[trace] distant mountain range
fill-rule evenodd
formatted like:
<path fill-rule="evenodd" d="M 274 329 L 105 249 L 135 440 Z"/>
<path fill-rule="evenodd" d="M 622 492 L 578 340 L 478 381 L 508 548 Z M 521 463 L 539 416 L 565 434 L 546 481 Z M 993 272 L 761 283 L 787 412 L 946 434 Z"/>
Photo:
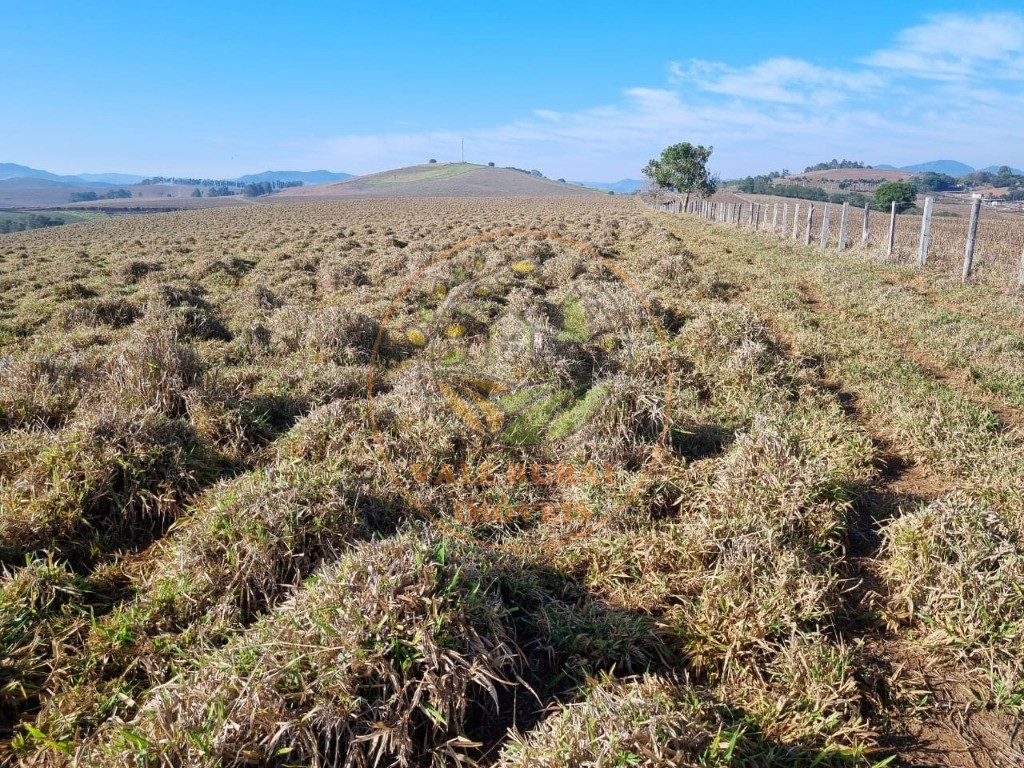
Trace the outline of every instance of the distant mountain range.
<path fill-rule="evenodd" d="M 148 177 L 131 174 L 113 173 L 86 173 L 75 175 L 59 175 L 47 171 L 13 163 L 0 163 L 0 181 L 12 179 L 27 179 L 44 180 L 74 186 L 84 186 L 105 187 L 136 184 Z M 352 174 L 331 172 L 323 170 L 305 172 L 301 171 L 266 171 L 261 173 L 245 175 L 231 180 L 243 183 L 252 183 L 264 181 L 301 181 L 305 184 L 315 184 L 335 182 L 353 178 Z"/>
<path fill-rule="evenodd" d="M 570 183 L 606 191 L 612 191 L 619 194 L 629 194 L 643 187 L 644 182 L 640 180 L 630 179 L 626 178 L 616 182 L 602 182 L 574 181 Z"/>
<path fill-rule="evenodd" d="M 107 181 L 108 176 L 121 177 L 121 174 L 86 174 L 82 176 L 60 175 L 14 163 L 0 163 L 0 180 L 17 178 L 24 179 L 40 179 L 76 186 L 88 185 L 107 186 L 119 183 L 135 183 L 122 181 Z M 143 177 L 131 177 L 136 180 L 141 181 Z"/>
<path fill-rule="evenodd" d="M 338 173 L 323 170 L 306 172 L 296 171 L 267 171 L 260 173 L 241 176 L 234 180 L 243 183 L 255 183 L 265 181 L 301 181 L 305 184 L 316 184 L 337 182 L 356 177 L 352 174 L 337 172 Z"/>
<path fill-rule="evenodd" d="M 876 165 L 872 167 L 881 170 L 898 170 L 923 173 L 930 172 L 947 174 L 956 177 L 963 176 L 978 171 L 985 171 L 997 174 L 1000 166 L 993 165 L 977 169 L 958 161 L 950 160 L 937 160 L 919 164 L 900 167 L 884 164 Z M 1010 170 L 1016 175 L 1024 175 L 1024 171 L 1014 168 Z"/>

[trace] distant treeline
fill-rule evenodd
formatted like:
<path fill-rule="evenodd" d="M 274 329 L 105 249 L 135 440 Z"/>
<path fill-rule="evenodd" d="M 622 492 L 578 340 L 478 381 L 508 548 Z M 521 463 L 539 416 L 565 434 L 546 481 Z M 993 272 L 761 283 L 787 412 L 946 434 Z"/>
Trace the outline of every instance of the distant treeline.
<path fill-rule="evenodd" d="M 262 181 L 264 182 L 250 183 L 245 185 L 242 189 L 242 194 L 251 197 L 271 194 L 274 190 L 303 186 L 303 181 Z"/>
<path fill-rule="evenodd" d="M 527 170 L 522 168 L 507 166 L 506 169 L 511 170 L 517 171 L 522 173 L 536 177 L 542 178 L 546 178 L 542 172 L 536 169 L 532 170 Z"/>
<path fill-rule="evenodd" d="M 226 186 L 217 186 L 209 188 L 206 193 L 206 197 L 216 197 L 231 196 L 240 193 L 245 196 L 251 197 L 268 195 L 276 190 L 304 186 L 302 181 L 266 181 L 246 184 L 239 189 L 233 189 Z M 192 197 L 202 197 L 203 193 L 197 186 L 192 193 Z"/>
<path fill-rule="evenodd" d="M 835 203 L 848 202 L 852 205 L 863 206 L 871 199 L 861 192 L 835 192 L 816 187 L 794 184 L 773 184 L 773 180 L 779 176 L 767 175 L 760 175 L 753 177 L 747 177 L 738 181 L 736 185 L 737 190 L 745 193 L 771 195 Z"/>
<path fill-rule="evenodd" d="M 240 182 L 236 180 L 216 179 L 206 179 L 179 177 L 164 177 L 157 176 L 144 179 L 136 184 L 139 185 L 148 185 L 171 184 L 205 187 L 219 187 L 240 188 L 244 186 L 244 182 Z"/>
<path fill-rule="evenodd" d="M 75 202 L 92 201 L 104 199 L 124 199 L 132 197 L 132 193 L 125 189 L 115 189 L 107 192 L 101 195 L 94 191 L 76 192 L 71 193 L 70 198 L 70 202 Z"/>
<path fill-rule="evenodd" d="M 847 169 L 869 169 L 872 167 L 861 162 L 843 159 L 843 160 L 832 159 L 831 161 L 820 163 L 806 167 L 804 172 L 811 172 L 828 170 Z"/>
<path fill-rule="evenodd" d="M 180 177 L 163 177 L 155 176 L 141 181 L 136 185 L 152 185 L 167 184 L 224 189 L 224 188 L 242 190 L 253 184 L 236 180 L 220 179 L 204 179 Z M 303 181 L 282 181 L 277 180 L 266 182 L 259 182 L 255 185 L 270 184 L 272 189 L 279 189 L 302 186 Z"/>
<path fill-rule="evenodd" d="M 65 220 L 59 217 L 54 217 L 38 214 L 32 214 L 23 219 L 7 218 L 0 218 L 0 234 L 4 234 L 32 229 L 56 226 L 64 224 Z"/>
<path fill-rule="evenodd" d="M 1008 167 L 1002 166 L 997 173 L 982 171 L 971 173 L 958 178 L 945 173 L 927 172 L 907 179 L 916 195 L 934 192 L 959 191 L 988 186 L 1009 189 L 1005 200 L 1024 200 L 1024 176 L 1014 175 Z M 833 191 L 814 186 L 791 184 L 774 184 L 775 179 L 785 178 L 786 172 L 774 171 L 768 174 L 746 177 L 735 182 L 736 189 L 741 192 L 799 198 L 818 201 L 847 202 L 860 206 L 871 200 L 871 196 L 858 192 Z M 881 183 L 884 179 L 863 178 L 839 180 L 835 182 L 841 190 L 858 183 Z M 816 168 L 831 164 L 819 164 Z M 839 163 L 851 163 L 844 160 Z"/>

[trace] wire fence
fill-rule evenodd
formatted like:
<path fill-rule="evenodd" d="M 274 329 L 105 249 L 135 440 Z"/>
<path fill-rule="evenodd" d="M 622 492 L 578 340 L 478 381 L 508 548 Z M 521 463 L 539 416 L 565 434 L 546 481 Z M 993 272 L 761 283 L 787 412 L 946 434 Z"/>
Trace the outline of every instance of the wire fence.
<path fill-rule="evenodd" d="M 810 246 L 889 264 L 914 264 L 936 275 L 957 276 L 964 282 L 981 282 L 1024 291 L 1024 220 L 984 214 L 980 198 L 973 201 L 971 219 L 933 213 L 933 198 L 926 198 L 924 215 L 910 215 L 834 203 L 795 201 L 791 203 L 726 202 L 688 196 L 667 201 L 644 201 L 649 208 L 707 219 Z"/>

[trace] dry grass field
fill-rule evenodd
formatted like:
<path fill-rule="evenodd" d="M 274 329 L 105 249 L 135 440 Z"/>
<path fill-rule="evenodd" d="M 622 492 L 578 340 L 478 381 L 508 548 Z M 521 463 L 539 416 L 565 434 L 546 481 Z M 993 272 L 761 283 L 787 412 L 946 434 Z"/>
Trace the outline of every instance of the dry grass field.
<path fill-rule="evenodd" d="M 0 236 L 0 764 L 23 766 L 654 766 L 1017 765 L 1024 759 L 1024 430 L 1024 299 L 992 284 L 934 283 L 901 264 L 824 252 L 692 217 L 647 212 L 629 198 L 588 197 L 311 201 L 126 217 Z M 544 432 L 556 456 L 610 464 L 627 501 L 597 532 L 569 538 L 560 520 L 469 521 L 453 535 L 451 489 L 427 482 L 420 495 L 427 518 L 395 481 L 394 469 L 508 461 L 471 426 L 491 417 L 496 387 L 457 400 L 478 409 L 479 419 L 442 417 L 419 375 L 425 355 L 462 360 L 505 335 L 505 307 L 549 330 L 543 343 L 499 357 L 521 379 L 565 388 L 522 413 L 516 435 Z M 600 322 L 616 274 L 635 286 L 656 321 L 610 329 Z M 540 235 L 513 234 L 464 251 L 428 285 L 415 281 L 446 248 L 502 229 L 547 231 L 583 244 L 606 262 Z M 449 297 L 472 284 L 482 312 L 463 314 L 431 337 Z M 603 500 L 600 489 L 583 484 L 545 492 Z M 508 481 L 493 493 L 521 499 L 538 490 Z M 485 266 L 499 276 L 485 285 L 468 279 Z"/>

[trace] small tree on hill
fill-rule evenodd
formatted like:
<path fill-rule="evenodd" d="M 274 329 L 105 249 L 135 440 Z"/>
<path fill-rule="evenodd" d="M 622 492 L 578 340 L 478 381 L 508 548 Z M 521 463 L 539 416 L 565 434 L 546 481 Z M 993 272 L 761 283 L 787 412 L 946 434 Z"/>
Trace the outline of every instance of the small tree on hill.
<path fill-rule="evenodd" d="M 891 208 L 891 203 L 896 202 L 897 211 L 904 211 L 913 205 L 916 197 L 913 185 L 909 182 L 897 181 L 890 181 L 879 184 L 874 195 L 874 203 L 883 210 Z"/>
<path fill-rule="evenodd" d="M 643 174 L 649 178 L 658 189 L 679 192 L 695 192 L 703 196 L 710 196 L 717 189 L 718 180 L 710 175 L 707 164 L 714 147 L 695 146 L 684 142 L 667 147 L 663 150 L 660 158 L 650 160 L 643 170 Z"/>

